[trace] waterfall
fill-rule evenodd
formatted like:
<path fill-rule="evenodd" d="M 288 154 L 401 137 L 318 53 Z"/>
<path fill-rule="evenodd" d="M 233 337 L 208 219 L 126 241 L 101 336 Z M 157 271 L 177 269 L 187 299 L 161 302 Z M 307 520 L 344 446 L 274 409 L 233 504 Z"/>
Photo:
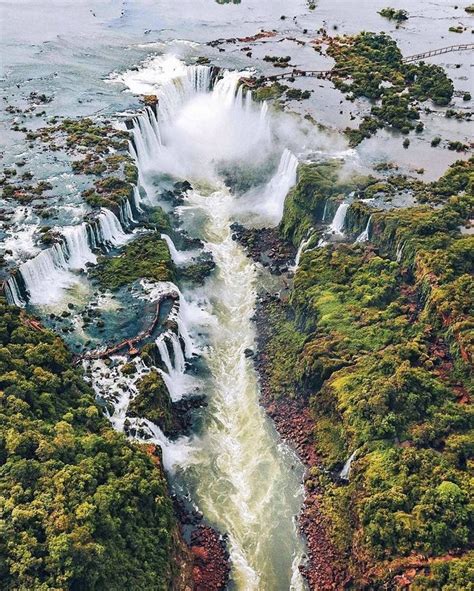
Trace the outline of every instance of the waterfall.
<path fill-rule="evenodd" d="M 290 268 L 294 273 L 298 269 L 300 261 L 302 254 L 306 248 L 310 241 L 312 237 L 311 232 L 312 228 L 311 227 L 309 236 L 305 239 L 302 240 L 299 246 L 296 256 L 294 266 Z"/>
<path fill-rule="evenodd" d="M 278 169 L 276 174 L 270 181 L 265 189 L 263 197 L 263 201 L 269 203 L 269 213 L 276 225 L 281 221 L 283 214 L 285 198 L 289 190 L 296 182 L 298 161 L 295 155 L 286 148 L 281 157 Z"/>
<path fill-rule="evenodd" d="M 8 303 L 14 305 L 18 307 L 24 307 L 25 303 L 22 297 L 21 292 L 16 277 L 12 275 L 4 284 L 5 290 L 5 295 Z"/>
<path fill-rule="evenodd" d="M 86 222 L 79 225 L 62 228 L 61 232 L 65 241 L 68 255 L 67 258 L 67 267 L 71 269 L 84 269 L 87 262 L 88 263 L 96 263 L 97 261 L 96 257 L 93 253 L 89 245 L 89 239 Z"/>
<path fill-rule="evenodd" d="M 169 235 L 165 234 L 161 234 L 161 238 L 167 243 L 170 253 L 172 259 L 175 265 L 179 265 L 184 263 L 189 260 L 193 253 L 178 251 L 173 241 Z"/>
<path fill-rule="evenodd" d="M 369 240 L 370 227 L 372 218 L 372 214 L 368 219 L 367 224 L 363 232 L 357 237 L 356 242 L 357 243 L 365 242 Z"/>
<path fill-rule="evenodd" d="M 244 198 L 240 204 L 240 208 L 244 207 L 248 210 L 249 208 L 262 217 L 264 222 L 276 226 L 281 220 L 283 215 L 285 199 L 289 191 L 295 184 L 297 176 L 298 160 L 294 154 L 286 148 L 282 153 L 277 171 L 261 192 L 253 190 Z"/>
<path fill-rule="evenodd" d="M 179 338 L 175 333 L 171 333 L 170 339 L 173 348 L 174 366 L 174 371 L 180 374 L 184 374 L 185 370 L 185 360 L 181 345 Z"/>
<path fill-rule="evenodd" d="M 181 399 L 188 393 L 196 387 L 192 376 L 186 375 L 186 364 L 179 336 L 173 332 L 169 331 L 158 336 L 155 342 L 162 361 L 166 370 L 159 370 L 170 394 L 171 399 L 175 402 Z M 167 343 L 169 342 L 173 352 L 173 359 L 171 358 Z"/>
<path fill-rule="evenodd" d="M 149 106 L 141 113 L 133 118 L 133 126 L 131 130 L 134 142 L 134 145 L 137 161 L 142 169 L 147 170 L 153 166 L 153 156 L 159 153 L 162 145 L 158 127 L 152 123 L 156 121 L 155 114 Z"/>
<path fill-rule="evenodd" d="M 188 68 L 176 58 L 159 56 L 150 60 L 137 71 L 129 71 L 122 79 L 134 93 L 158 95 L 158 107 L 134 119 L 132 149 L 138 165 L 140 184 L 153 202 L 155 180 L 164 175 L 191 180 L 196 186 L 206 187 L 205 194 L 189 191 L 179 212 L 182 223 L 196 230 L 196 219 L 200 220 L 199 231 L 216 263 L 216 273 L 186 301 L 181 293 L 169 316 L 171 329 L 160 335 L 155 341 L 162 360 L 162 376 L 173 400 L 178 400 L 198 386 L 207 393 L 208 408 L 203 414 L 203 429 L 188 469 L 184 473 L 183 486 L 206 517 L 227 535 L 232 568 L 232 585 L 241 590 L 304 588 L 299 567 L 304 551 L 304 543 L 298 532 L 296 519 L 303 501 L 303 468 L 291 450 L 277 438 L 259 404 L 258 380 L 252 362 L 245 356 L 245 349 L 255 347 L 255 330 L 252 322 L 257 289 L 257 268 L 232 237 L 231 225 L 237 205 L 235 197 L 224 187 L 225 173 L 238 169 L 249 170 L 266 166 L 270 155 L 274 153 L 275 137 L 270 129 L 271 117 L 266 104 L 253 104 L 250 93 L 244 95 L 239 85 L 242 72 L 225 72 L 212 87 L 209 68 Z M 297 158 L 285 149 L 273 180 L 256 192 L 246 211 L 250 215 L 260 214 L 276 224 L 281 220 L 286 194 L 296 180 Z M 197 378 L 185 371 L 196 349 L 195 339 L 206 338 L 203 354 L 208 370 Z M 151 425 L 139 420 L 138 428 L 146 427 L 146 437 L 153 437 L 166 451 L 167 443 Z M 146 299 L 166 289 L 178 293 L 173 284 L 157 284 L 148 290 L 142 281 Z M 200 310 L 204 298 L 212 321 Z M 195 332 L 197 326 L 203 326 L 204 330 Z"/>
<path fill-rule="evenodd" d="M 119 221 L 113 212 L 107 209 L 102 209 L 100 214 L 94 222 L 87 222 L 74 226 L 61 227 L 62 240 L 50 247 L 43 250 L 36 256 L 21 264 L 18 270 L 23 280 L 28 297 L 28 301 L 34 304 L 44 305 L 54 303 L 60 299 L 64 290 L 77 280 L 69 271 L 84 269 L 88 263 L 96 264 L 97 260 L 92 248 L 118 246 L 127 241 L 129 237 L 125 234 Z M 17 305 L 24 304 L 17 281 L 11 277 L 7 282 L 9 301 Z"/>
<path fill-rule="evenodd" d="M 100 235 L 104 244 L 106 245 L 113 246 L 118 246 L 125 243 L 128 239 L 128 237 L 124 232 L 118 219 L 111 210 L 103 208 L 97 219 L 99 226 Z"/>
<path fill-rule="evenodd" d="M 123 214 L 126 221 L 129 224 L 133 223 L 133 224 L 137 223 L 133 216 L 133 214 L 130 202 L 127 198 L 122 204 L 123 210 Z"/>
<path fill-rule="evenodd" d="M 57 301 L 61 296 L 63 289 L 71 285 L 74 279 L 68 272 L 68 266 L 64 243 L 58 243 L 42 251 L 35 257 L 23 263 L 18 269 L 21 274 L 27 291 L 29 295 L 29 302 L 36 304 L 47 304 Z"/>
<path fill-rule="evenodd" d="M 338 208 L 329 229 L 330 232 L 342 235 L 344 227 L 347 211 L 349 207 L 349 203 L 341 203 Z"/>
<path fill-rule="evenodd" d="M 344 465 L 339 475 L 340 479 L 348 481 L 349 479 L 351 467 L 352 463 L 356 456 L 357 452 L 357 450 L 355 450 L 347 460 Z"/>
<path fill-rule="evenodd" d="M 139 188 L 137 185 L 133 185 L 133 201 L 135 209 L 140 213 L 144 210 L 141 207 L 141 198 Z"/>
<path fill-rule="evenodd" d="M 328 208 L 328 200 L 325 201 L 325 203 L 322 218 L 322 222 L 326 221 L 326 217 Z"/>
<path fill-rule="evenodd" d="M 402 242 L 397 246 L 396 251 L 396 260 L 397 262 L 401 262 L 405 245 L 405 242 Z"/>
<path fill-rule="evenodd" d="M 259 105 L 253 104 L 249 95 L 244 97 L 239 81 L 250 73 L 227 70 L 212 88 L 212 69 L 205 66 L 186 67 L 175 58 L 171 69 L 168 57 L 160 56 L 151 61 L 138 76 L 133 71 L 122 76 L 122 81 L 136 88 L 143 88 L 142 82 L 146 72 L 152 77 L 158 70 L 161 74 L 155 84 L 147 83 L 151 92 L 158 92 L 159 98 L 156 113 L 149 107 L 131 121 L 131 131 L 133 138 L 131 153 L 136 159 L 139 171 L 139 184 L 144 187 L 151 203 L 154 197 L 153 178 L 160 173 L 182 178 L 194 177 L 199 178 L 216 177 L 219 167 L 228 163 L 249 161 L 254 163 L 271 144 L 271 135 L 268 118 L 268 108 L 266 104 Z"/>
<path fill-rule="evenodd" d="M 109 415 L 109 419 L 115 428 L 122 433 L 125 429 L 127 434 L 137 440 L 148 443 L 155 443 L 161 447 L 163 454 L 163 462 L 166 469 L 171 470 L 177 465 L 183 466 L 192 449 L 188 437 L 182 437 L 175 441 L 170 441 L 158 426 L 145 418 L 130 417 L 127 415 L 130 402 L 138 395 L 137 382 L 150 371 L 139 358 L 132 361 L 135 365 L 137 370 L 133 375 L 124 375 L 122 369 L 129 361 L 126 357 L 114 356 L 111 365 L 106 365 L 104 360 L 84 361 L 84 368 L 90 373 L 92 386 L 97 397 L 108 402 L 114 410 Z"/>
<path fill-rule="evenodd" d="M 158 105 L 158 116 L 161 121 L 166 122 L 171 121 L 184 102 L 196 94 L 207 93 L 211 88 L 211 79 L 212 69 L 206 66 L 192 66 L 185 68 L 184 75 L 171 79 L 160 88 L 160 99 Z"/>
<path fill-rule="evenodd" d="M 126 199 L 119 203 L 119 214 L 120 222 L 124 228 L 128 228 L 132 224 L 137 224 L 136 220 L 133 218 L 133 214 L 129 200 Z"/>

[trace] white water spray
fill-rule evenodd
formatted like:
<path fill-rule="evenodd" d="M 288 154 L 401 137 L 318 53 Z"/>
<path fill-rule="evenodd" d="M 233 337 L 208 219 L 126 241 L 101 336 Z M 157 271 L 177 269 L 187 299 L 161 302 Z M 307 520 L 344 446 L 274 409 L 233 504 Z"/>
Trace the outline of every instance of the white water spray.
<path fill-rule="evenodd" d="M 357 237 L 356 242 L 356 243 L 360 243 L 368 241 L 370 237 L 370 229 L 371 225 L 372 215 L 368 218 L 367 224 L 365 228 L 361 234 Z"/>
<path fill-rule="evenodd" d="M 358 449 L 357 451 L 356 449 L 347 460 L 344 465 L 339 475 L 341 480 L 345 480 L 347 481 L 349 480 L 352 463 L 354 460 L 357 454 Z"/>
<path fill-rule="evenodd" d="M 189 261 L 192 257 L 193 253 L 189 251 L 185 252 L 181 251 L 178 251 L 171 237 L 166 234 L 161 234 L 161 238 L 167 243 L 173 262 L 178 266 Z"/>
<path fill-rule="evenodd" d="M 342 235 L 343 233 L 346 215 L 349 207 L 349 203 L 341 203 L 336 211 L 335 215 L 329 229 L 334 234 Z"/>
<path fill-rule="evenodd" d="M 302 466 L 286 446 L 282 445 L 258 402 L 258 382 L 252 363 L 245 355 L 245 349 L 254 347 L 254 329 L 252 323 L 256 293 L 256 268 L 245 255 L 241 247 L 232 240 L 230 226 L 235 205 L 234 197 L 223 186 L 220 172 L 228 166 L 244 168 L 266 163 L 274 144 L 267 105 L 254 105 L 248 92 L 245 97 L 239 85 L 242 72 L 225 72 L 211 89 L 210 68 L 186 68 L 176 61 L 161 57 L 149 61 L 142 72 L 130 72 L 121 78 L 132 90 L 159 94 L 157 111 L 150 110 L 141 115 L 145 120 L 134 122 L 134 143 L 142 187 L 146 183 L 149 197 L 163 174 L 190 180 L 193 186 L 205 185 L 208 190 L 188 192 L 180 212 L 184 224 L 193 227 L 194 217 L 205 220 L 198 229 L 216 263 L 216 271 L 205 287 L 205 293 L 211 302 L 214 322 L 209 321 L 206 328 L 209 344 L 203 351 L 211 376 L 201 378 L 208 400 L 204 430 L 183 479 L 206 518 L 228 535 L 232 566 L 232 580 L 235 588 L 244 591 L 285 591 L 305 588 L 299 569 L 305 547 L 298 533 L 295 519 L 302 505 Z M 181 382 L 187 375 L 187 361 L 197 349 L 194 340 L 185 336 L 193 331 L 197 314 L 194 306 L 180 297 L 179 314 L 175 317 L 180 336 L 168 334 L 158 339 L 157 346 L 163 361 L 163 376 L 175 401 L 186 393 Z M 258 195 L 253 205 L 260 204 L 271 224 L 281 220 L 285 195 L 296 179 L 297 158 L 282 146 L 280 163 L 276 175 Z M 193 297 L 201 299 L 203 293 L 200 288 Z"/>

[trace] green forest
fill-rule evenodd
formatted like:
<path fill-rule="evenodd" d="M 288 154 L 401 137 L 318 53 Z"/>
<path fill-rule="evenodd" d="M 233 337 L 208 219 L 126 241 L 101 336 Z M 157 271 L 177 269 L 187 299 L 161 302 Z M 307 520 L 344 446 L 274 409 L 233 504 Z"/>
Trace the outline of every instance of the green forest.
<path fill-rule="evenodd" d="M 136 445 L 114 430 L 95 401 L 93 392 L 84 380 L 81 370 L 73 365 L 72 356 L 59 338 L 42 328 L 21 310 L 7 306 L 3 300 L 0 305 L 0 578 L 2 590 L 47 591 L 69 589 L 77 591 L 139 589 L 168 591 L 174 574 L 172 557 L 177 543 L 176 523 L 161 466 L 159 449 Z"/>
<path fill-rule="evenodd" d="M 455 164 L 438 182 L 417 188 L 426 204 L 403 209 L 377 210 L 355 200 L 349 209 L 347 225 L 355 236 L 364 229 L 371 214 L 370 243 L 339 244 L 305 250 L 284 309 L 272 302 L 267 311 L 272 333 L 266 345 L 270 366 L 271 390 L 276 397 L 301 397 L 308 400 L 314 421 L 314 443 L 320 462 L 311 469 L 309 486 L 319 492 L 337 548 L 350 560 L 350 570 L 358 587 L 371 584 L 380 589 L 416 557 L 430 569 L 416 578 L 413 589 L 473 589 L 474 556 L 472 552 L 474 517 L 472 469 L 474 449 L 474 417 L 469 394 L 472 390 L 474 237 L 460 231 L 471 217 L 474 200 L 474 161 Z M 290 193 L 280 231 L 297 244 L 310 228 L 320 222 L 325 203 L 340 202 L 352 189 L 366 190 L 374 179 L 337 180 L 338 163 L 300 165 L 298 183 Z M 355 453 L 349 482 L 340 482 L 336 476 L 350 454 Z M 436 209 L 427 200 L 442 202 Z"/>

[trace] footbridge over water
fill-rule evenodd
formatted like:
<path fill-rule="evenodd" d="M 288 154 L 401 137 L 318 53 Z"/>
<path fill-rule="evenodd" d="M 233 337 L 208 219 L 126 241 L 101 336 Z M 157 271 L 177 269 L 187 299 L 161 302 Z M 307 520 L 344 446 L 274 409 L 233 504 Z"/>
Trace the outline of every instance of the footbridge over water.
<path fill-rule="evenodd" d="M 327 79 L 344 73 L 344 71 L 340 69 L 322 70 L 304 70 L 296 68 L 293 70 L 272 75 L 264 76 L 262 80 L 275 81 L 300 77 L 315 77 L 321 79 Z M 468 51 L 474 49 L 474 43 L 470 43 L 464 44 L 453 45 L 424 52 L 404 57 L 403 60 L 404 63 L 411 63 L 419 61 L 438 55 L 454 52 Z"/>

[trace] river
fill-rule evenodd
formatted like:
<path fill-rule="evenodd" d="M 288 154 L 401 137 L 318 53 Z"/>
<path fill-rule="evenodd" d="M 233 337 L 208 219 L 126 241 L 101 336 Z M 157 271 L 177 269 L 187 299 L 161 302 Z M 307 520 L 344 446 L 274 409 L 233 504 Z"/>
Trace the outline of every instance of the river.
<path fill-rule="evenodd" d="M 358 173 L 393 156 L 403 173 L 425 168 L 425 179 L 435 178 L 459 155 L 443 149 L 433 153 L 429 140 L 438 133 L 467 142 L 468 124 L 446 119 L 436 112 L 422 115 L 429 131 L 412 139 L 413 149 L 403 150 L 399 136 L 382 131 L 355 150 L 349 150 L 338 132 L 352 124 L 351 105 L 326 80 L 297 80 L 296 87 L 313 92 L 308 102 L 290 102 L 291 115 L 273 111 L 239 91 L 239 80 L 255 67 L 262 73 L 275 73 L 274 67 L 263 59 L 266 53 L 290 54 L 297 67 L 328 68 L 333 62 L 313 51 L 310 38 L 322 26 L 344 33 L 364 29 L 381 30 L 388 25 L 376 12 L 386 4 L 384 0 L 362 3 L 355 12 L 350 1 L 337 3 L 321 0 L 313 12 L 305 0 L 249 0 L 221 5 L 212 0 L 154 1 L 1 0 L 2 20 L 8 24 L 2 42 L 2 81 L 5 100 L 24 109 L 31 105 L 31 92 L 47 93 L 51 100 L 42 105 L 43 115 L 2 113 L 6 167 L 25 159 L 36 178 L 54 183 L 55 223 L 66 237 L 69 260 L 58 246 L 40 251 L 36 233 L 45 223 L 30 205 L 18 206 L 0 230 L 10 262 L 25 265 L 22 272 L 30 290 L 29 308 L 45 318 L 68 311 L 68 305 L 101 307 L 108 328 L 104 335 L 96 335 L 98 345 L 105 337 L 134 335 L 146 300 L 153 302 L 161 288 L 177 291 L 177 286 L 142 285 L 142 290 L 120 292 L 119 297 L 95 293 L 85 275 L 76 271 L 95 261 L 84 220 L 88 211 L 81 197 L 85 180 L 71 173 L 68 161 L 60 155 L 32 145 L 13 126 L 17 121 L 35 130 L 54 116 L 88 116 L 106 118 L 123 128 L 125 119 L 133 121 L 131 148 L 140 171 L 140 187 L 135 194 L 138 205 L 170 205 L 160 200 L 160 193 L 176 180 L 188 180 L 194 188 L 174 210 L 181 228 L 202 241 L 217 267 L 204 286 L 182 288 L 179 307 L 173 312 L 180 334 L 164 333 L 156 340 L 165 366 L 163 376 L 175 401 L 191 393 L 206 394 L 208 405 L 200 411 L 194 434 L 171 441 L 150 422 L 131 421 L 133 436 L 160 444 L 172 486 L 202 512 L 206 520 L 227 536 L 232 571 L 230 589 L 242 591 L 301 591 L 306 588 L 298 567 L 304 562 L 305 545 L 297 526 L 303 499 L 303 465 L 281 440 L 259 404 L 258 379 L 248 351 L 255 348 L 254 306 L 264 275 L 231 237 L 231 223 L 243 219 L 257 225 L 276 225 L 281 218 L 285 196 L 295 181 L 298 158 L 343 156 Z M 407 25 L 390 31 L 406 55 L 451 43 L 443 37 L 460 16 L 453 5 L 425 0 L 419 2 Z M 86 364 L 97 394 L 113 403 L 109 418 L 118 430 L 125 430 L 127 409 L 138 377 L 148 370 L 139 361 L 134 379 L 121 372 L 126 360 L 117 358 L 112 368 L 101 362 Z M 119 247 L 134 237 L 122 223 L 132 213 L 123 211 L 121 221 L 108 210 L 100 213 L 95 246 Z M 458 90 L 468 90 L 469 67 L 453 54 L 435 58 L 449 69 Z M 159 96 L 158 112 L 146 111 L 137 98 L 145 93 Z M 263 29 L 280 33 L 260 45 L 244 40 Z M 87 339 L 78 323 L 66 337 L 73 347 Z M 167 238 L 178 266 L 189 259 Z M 327 128 L 324 134 L 293 113 L 315 119 Z M 207 65 L 196 65 L 198 56 L 220 67 L 219 77 Z M 206 44 L 221 37 L 235 39 L 218 47 Z M 455 41 L 471 41 L 467 29 Z M 455 107 L 464 108 L 458 96 Z M 295 38 L 307 40 L 303 47 Z"/>

